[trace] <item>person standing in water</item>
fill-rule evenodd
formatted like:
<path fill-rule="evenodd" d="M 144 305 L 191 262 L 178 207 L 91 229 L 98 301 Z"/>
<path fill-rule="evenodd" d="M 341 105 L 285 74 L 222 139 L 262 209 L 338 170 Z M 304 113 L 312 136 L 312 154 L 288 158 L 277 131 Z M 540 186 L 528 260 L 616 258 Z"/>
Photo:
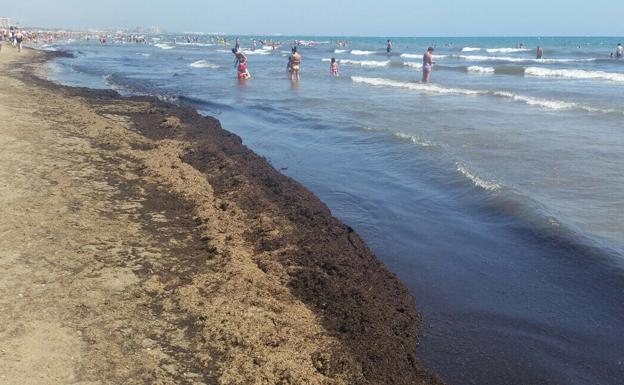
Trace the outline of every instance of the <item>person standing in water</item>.
<path fill-rule="evenodd" d="M 423 83 L 427 83 L 429 82 L 434 62 L 433 59 L 433 53 L 434 49 L 433 47 L 429 47 L 423 57 L 423 74 L 422 81 Z"/>
<path fill-rule="evenodd" d="M 293 47 L 292 50 L 292 63 L 290 69 L 290 77 L 291 81 L 297 80 L 298 82 L 300 79 L 300 67 L 302 58 L 301 57 L 297 50 L 297 47 Z"/>
<path fill-rule="evenodd" d="M 616 58 L 620 58 L 624 57 L 624 48 L 621 43 L 619 43 L 616 49 Z"/>
<path fill-rule="evenodd" d="M 236 38 L 235 45 L 235 47 L 234 47 L 236 51 L 239 51 L 240 49 L 240 39 L 238 38 Z"/>
<path fill-rule="evenodd" d="M 392 51 L 392 44 L 391 40 L 388 39 L 387 42 L 387 46 L 386 50 L 388 54 L 389 53 Z"/>
<path fill-rule="evenodd" d="M 331 57 L 330 71 L 332 75 L 332 76 L 337 77 L 339 76 L 339 73 L 338 64 L 335 58 Z"/>
<path fill-rule="evenodd" d="M 251 76 L 248 70 L 247 63 L 247 59 L 246 55 L 242 52 L 233 47 L 232 52 L 235 56 L 235 66 L 238 72 L 238 80 L 247 80 L 251 78 Z"/>
<path fill-rule="evenodd" d="M 543 51 L 542 47 L 538 45 L 536 51 L 536 59 L 542 59 L 543 57 Z"/>

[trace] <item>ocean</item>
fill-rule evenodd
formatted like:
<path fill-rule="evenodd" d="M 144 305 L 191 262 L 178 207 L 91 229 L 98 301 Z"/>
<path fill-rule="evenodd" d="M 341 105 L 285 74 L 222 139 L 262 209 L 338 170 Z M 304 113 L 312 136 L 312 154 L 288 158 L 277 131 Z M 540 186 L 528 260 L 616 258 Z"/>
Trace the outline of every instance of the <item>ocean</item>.
<path fill-rule="evenodd" d="M 161 35 L 142 46 L 134 43 L 100 45 L 97 39 L 58 42 L 43 49 L 67 50 L 75 57 L 57 59 L 47 65 L 50 79 L 64 84 L 117 90 L 123 95 L 153 95 L 219 118 L 224 128 L 238 134 L 249 147 L 317 194 L 337 217 L 358 231 L 379 257 L 411 290 L 424 317 L 420 355 L 425 363 L 452 384 L 616 384 L 624 379 L 624 61 L 609 57 L 622 38 L 593 37 L 393 38 L 394 51 L 385 53 L 385 37 L 253 37 L 286 42 L 276 50 L 259 45 L 253 50 L 251 36 L 241 36 L 241 45 L 249 59 L 250 81 L 238 82 L 231 47 L 215 44 L 211 36 L 198 34 L 196 42 L 186 43 L 182 35 Z M 291 82 L 285 69 L 291 42 L 296 39 L 314 43 L 298 48 L 303 57 L 300 82 Z M 432 83 L 420 84 L 422 55 L 428 46 L 435 46 Z M 340 77 L 331 77 L 328 62 L 333 57 L 339 61 Z M 535 59 L 535 46 L 544 47 L 544 59 Z M 336 40 L 349 41 L 348 47 L 336 47 Z"/>

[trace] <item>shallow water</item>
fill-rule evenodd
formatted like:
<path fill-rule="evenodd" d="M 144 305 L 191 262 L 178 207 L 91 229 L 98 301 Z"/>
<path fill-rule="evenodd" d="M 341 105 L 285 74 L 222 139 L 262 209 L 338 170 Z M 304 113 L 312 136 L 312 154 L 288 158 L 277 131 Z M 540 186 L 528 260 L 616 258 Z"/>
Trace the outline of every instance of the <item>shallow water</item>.
<path fill-rule="evenodd" d="M 63 46 L 77 56 L 49 64 L 50 77 L 63 83 L 115 89 L 121 92 L 163 96 L 218 117 L 225 128 L 240 135 L 246 144 L 315 192 L 340 219 L 357 229 L 379 256 L 412 290 L 425 319 L 420 353 L 424 361 L 452 384 L 614 384 L 624 377 L 624 82 L 624 61 L 608 58 L 618 41 L 611 38 L 544 38 L 545 60 L 535 60 L 533 51 L 515 50 L 517 42 L 534 47 L 539 41 L 527 38 L 474 38 L 394 39 L 396 53 L 385 54 L 383 38 L 354 38 L 346 52 L 336 52 L 331 37 L 316 47 L 303 47 L 302 82 L 291 84 L 285 71 L 288 46 L 274 51 L 263 49 L 248 52 L 252 80 L 241 84 L 235 78 L 232 55 L 223 46 L 208 46 L 209 36 L 199 38 L 203 45 L 173 45 L 171 36 L 163 36 L 159 46 L 126 44 L 103 46 L 83 41 Z M 418 83 L 421 52 L 436 43 L 436 66 L 429 86 Z M 329 76 L 329 57 L 341 59 L 339 79 Z"/>

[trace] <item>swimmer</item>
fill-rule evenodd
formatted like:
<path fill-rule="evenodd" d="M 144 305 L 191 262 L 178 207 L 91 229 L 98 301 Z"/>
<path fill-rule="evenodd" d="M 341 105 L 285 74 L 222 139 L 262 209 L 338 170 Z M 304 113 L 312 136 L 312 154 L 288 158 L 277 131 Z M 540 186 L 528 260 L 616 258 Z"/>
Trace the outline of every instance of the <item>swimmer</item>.
<path fill-rule="evenodd" d="M 338 64 L 335 58 L 331 58 L 330 71 L 332 76 L 337 77 L 339 76 L 339 73 Z"/>
<path fill-rule="evenodd" d="M 618 59 L 624 57 L 624 48 L 621 43 L 619 43 L 616 49 L 616 56 Z"/>
<path fill-rule="evenodd" d="M 536 49 L 536 59 L 542 59 L 543 57 L 543 51 L 542 47 L 538 45 Z"/>
<path fill-rule="evenodd" d="M 297 51 L 297 47 L 293 47 L 292 50 L 292 63 L 290 69 L 290 77 L 291 81 L 296 79 L 298 82 L 300 79 L 300 70 L 301 60 L 302 60 L 301 56 Z"/>
<path fill-rule="evenodd" d="M 235 46 L 236 51 L 239 51 L 240 49 L 240 40 L 241 39 L 237 38 L 236 37 Z"/>
<path fill-rule="evenodd" d="M 389 53 L 392 51 L 392 44 L 391 40 L 388 39 L 387 42 L 387 46 L 386 50 L 388 54 Z"/>
<path fill-rule="evenodd" d="M 430 79 L 431 71 L 432 73 L 433 64 L 436 64 L 433 60 L 433 53 L 434 49 L 433 47 L 429 47 L 427 51 L 423 56 L 423 73 L 422 82 L 424 83 L 428 83 Z"/>

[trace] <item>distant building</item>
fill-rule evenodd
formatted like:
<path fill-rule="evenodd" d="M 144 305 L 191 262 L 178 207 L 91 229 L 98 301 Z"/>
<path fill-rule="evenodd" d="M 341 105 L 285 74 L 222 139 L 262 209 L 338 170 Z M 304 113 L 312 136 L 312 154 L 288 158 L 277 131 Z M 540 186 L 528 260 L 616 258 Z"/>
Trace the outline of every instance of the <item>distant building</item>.
<path fill-rule="evenodd" d="M 11 19 L 8 17 L 0 17 L 0 28 L 9 28 L 11 25 Z"/>

